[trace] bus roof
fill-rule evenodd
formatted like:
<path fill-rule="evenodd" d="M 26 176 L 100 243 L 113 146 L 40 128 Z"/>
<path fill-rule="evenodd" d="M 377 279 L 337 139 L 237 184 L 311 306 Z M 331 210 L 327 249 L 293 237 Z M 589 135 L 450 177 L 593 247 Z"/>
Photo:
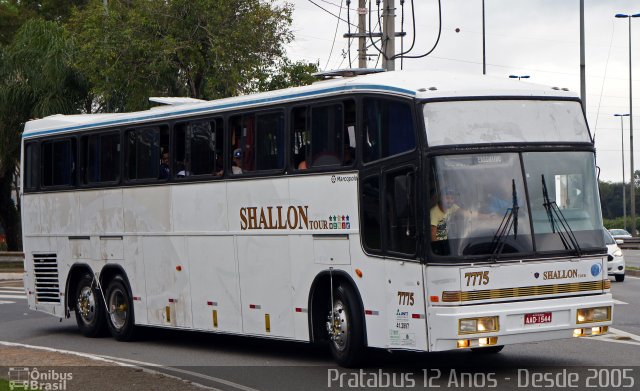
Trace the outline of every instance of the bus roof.
<path fill-rule="evenodd" d="M 134 124 L 147 121 L 160 120 L 239 109 L 324 97 L 356 92 L 374 92 L 420 99 L 438 99 L 472 97 L 498 97 L 502 96 L 577 98 L 577 94 L 555 87 L 543 86 L 503 77 L 488 76 L 427 71 L 397 71 L 370 74 L 355 77 L 332 79 L 315 83 L 311 85 L 217 100 L 156 107 L 145 111 L 125 113 L 65 115 L 54 115 L 27 122 L 23 134 L 24 138 L 46 134 L 59 133 L 84 129 Z"/>

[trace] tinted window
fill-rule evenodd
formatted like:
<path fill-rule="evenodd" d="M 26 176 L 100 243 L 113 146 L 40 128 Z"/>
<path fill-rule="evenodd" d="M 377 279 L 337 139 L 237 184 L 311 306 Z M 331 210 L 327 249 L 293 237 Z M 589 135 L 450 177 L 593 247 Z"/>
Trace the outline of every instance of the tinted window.
<path fill-rule="evenodd" d="M 38 184 L 38 167 L 39 169 L 38 160 L 38 145 L 34 143 L 25 144 L 24 161 L 25 180 L 24 183 L 25 189 L 33 189 L 37 188 Z"/>
<path fill-rule="evenodd" d="M 76 139 L 62 139 L 64 140 L 51 141 L 42 143 L 41 163 L 42 183 L 43 186 L 70 186 L 75 185 L 76 165 Z"/>
<path fill-rule="evenodd" d="M 332 166 L 346 166 L 354 164 L 356 143 L 355 139 L 355 102 L 348 100 L 343 102 L 329 105 L 295 108 L 292 114 L 292 153 L 294 168 L 301 169 Z"/>
<path fill-rule="evenodd" d="M 377 99 L 364 99 L 364 135 L 363 158 L 364 162 L 370 162 L 412 150 L 415 148 L 415 135 L 411 112 L 411 108 L 408 104 L 396 101 Z"/>
<path fill-rule="evenodd" d="M 380 177 L 376 175 L 367 178 L 362 181 L 361 196 L 361 203 L 360 207 L 362 220 L 361 225 L 363 240 L 365 247 L 372 250 L 379 250 L 382 248 L 381 241 L 381 221 L 380 217 L 381 213 L 380 202 Z"/>
<path fill-rule="evenodd" d="M 134 129 L 126 131 L 126 156 L 125 160 L 127 167 L 127 179 L 132 180 L 155 179 L 167 179 L 169 176 L 169 166 L 168 131 L 164 128 L 150 128 Z"/>
<path fill-rule="evenodd" d="M 231 173 L 235 175 L 257 171 L 280 169 L 284 167 L 284 120 L 281 112 L 256 115 L 252 113 L 230 117 Z"/>
<path fill-rule="evenodd" d="M 415 195 L 415 177 L 413 168 L 404 168 L 386 174 L 385 185 L 385 212 L 387 229 L 386 230 L 386 246 L 388 251 L 407 254 L 414 254 L 416 250 Z"/>
<path fill-rule="evenodd" d="M 282 113 L 273 113 L 257 116 L 257 123 L 256 152 L 256 170 L 266 170 L 279 169 L 284 167 L 284 122 Z"/>
<path fill-rule="evenodd" d="M 82 183 L 86 184 L 106 182 L 113 182 L 118 180 L 120 171 L 120 134 L 116 132 L 96 134 L 81 137 L 83 161 L 82 170 Z"/>
<path fill-rule="evenodd" d="M 182 178 L 194 175 L 215 175 L 222 170 L 222 138 L 223 132 L 222 119 L 217 119 L 210 121 L 209 120 L 177 124 L 174 133 L 174 170 L 177 178 Z"/>

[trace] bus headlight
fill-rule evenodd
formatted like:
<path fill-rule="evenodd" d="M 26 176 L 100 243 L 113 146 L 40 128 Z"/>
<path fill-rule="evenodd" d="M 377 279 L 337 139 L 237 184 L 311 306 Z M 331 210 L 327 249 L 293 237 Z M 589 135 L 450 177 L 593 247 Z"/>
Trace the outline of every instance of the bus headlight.
<path fill-rule="evenodd" d="M 459 320 L 458 334 L 468 334 L 477 333 L 494 332 L 499 330 L 498 316 L 492 317 L 467 318 Z"/>
<path fill-rule="evenodd" d="M 577 310 L 577 323 L 579 324 L 597 322 L 605 322 L 611 320 L 611 306 L 605 307 L 583 308 Z"/>

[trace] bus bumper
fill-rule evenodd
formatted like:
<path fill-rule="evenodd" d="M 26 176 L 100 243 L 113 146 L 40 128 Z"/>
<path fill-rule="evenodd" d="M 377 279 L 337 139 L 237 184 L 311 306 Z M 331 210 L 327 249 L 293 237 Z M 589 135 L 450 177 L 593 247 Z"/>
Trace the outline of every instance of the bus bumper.
<path fill-rule="evenodd" d="M 605 334 L 612 321 L 614 303 L 610 293 L 592 296 L 585 296 L 529 301 L 449 307 L 429 307 L 427 319 L 429 332 L 429 351 L 440 351 L 498 345 L 504 345 Z M 465 333 L 460 331 L 460 320 L 480 317 L 497 317 L 498 322 L 497 331 L 480 333 Z M 578 323 L 578 309 L 594 308 L 610 307 L 609 316 L 607 321 Z M 544 314 L 544 316 L 534 316 L 539 322 L 531 323 L 532 314 Z M 525 318 L 529 321 L 527 325 Z"/>

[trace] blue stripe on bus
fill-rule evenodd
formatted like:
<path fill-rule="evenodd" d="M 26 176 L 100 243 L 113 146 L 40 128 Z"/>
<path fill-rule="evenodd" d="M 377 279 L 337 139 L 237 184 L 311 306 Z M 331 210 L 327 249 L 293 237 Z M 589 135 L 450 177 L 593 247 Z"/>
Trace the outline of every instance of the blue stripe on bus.
<path fill-rule="evenodd" d="M 410 95 L 415 96 L 416 92 L 400 88 L 380 85 L 355 85 L 351 86 L 341 86 L 320 90 L 299 93 L 281 96 L 257 99 L 243 102 L 230 103 L 205 107 L 201 108 L 178 111 L 168 113 L 156 114 L 118 120 L 106 121 L 67 127 L 63 128 L 33 132 L 26 135 L 23 133 L 22 137 L 27 138 L 47 134 L 77 130 L 85 128 L 114 125 L 145 120 L 160 119 L 180 115 L 191 114 L 218 109 L 240 108 L 241 107 L 290 99 L 309 97 L 323 94 L 343 91 L 360 90 L 380 90 Z"/>

